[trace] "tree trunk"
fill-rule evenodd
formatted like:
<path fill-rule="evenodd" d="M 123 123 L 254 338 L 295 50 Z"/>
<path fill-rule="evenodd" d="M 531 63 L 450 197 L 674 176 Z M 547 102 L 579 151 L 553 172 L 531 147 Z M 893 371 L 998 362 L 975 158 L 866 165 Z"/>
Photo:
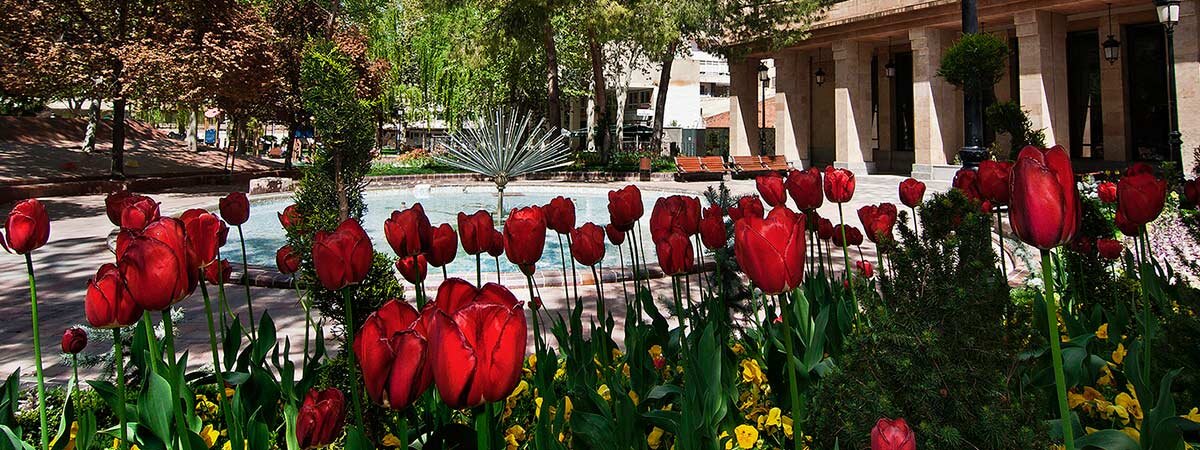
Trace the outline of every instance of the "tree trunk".
<path fill-rule="evenodd" d="M 559 84 L 559 68 L 557 50 L 555 40 L 555 31 L 550 20 L 548 18 L 544 26 L 543 44 L 545 49 L 547 60 L 547 76 L 548 80 L 547 107 L 547 122 L 553 127 L 561 127 L 561 122 L 562 118 L 560 100 L 561 92 L 561 88 Z"/>
<path fill-rule="evenodd" d="M 599 153 L 603 162 L 607 162 L 610 149 L 609 128 L 611 124 L 608 117 L 607 106 L 607 88 L 604 73 L 604 55 L 600 44 L 597 39 L 595 30 L 592 26 L 587 31 L 588 51 L 592 66 L 594 107 L 597 128 L 595 132 L 596 138 L 596 148 Z"/>
<path fill-rule="evenodd" d="M 112 154 L 110 172 L 111 178 L 125 179 L 124 159 L 126 100 L 124 96 L 122 83 L 121 79 L 123 75 L 123 61 L 118 57 L 113 61 L 112 86 L 113 97 L 112 140 Z M 123 44 L 125 39 L 127 22 L 128 0 L 120 0 L 118 4 L 117 25 L 117 32 L 114 48 L 120 48 Z"/>
<path fill-rule="evenodd" d="M 299 124 L 293 121 L 289 123 L 286 139 L 286 150 L 284 156 L 284 169 L 291 169 L 293 156 L 295 152 L 295 135 L 298 129 Z"/>
<path fill-rule="evenodd" d="M 88 121 L 82 148 L 84 152 L 90 153 L 96 151 L 96 132 L 100 122 L 100 101 L 94 98 L 89 109 Z"/>
<path fill-rule="evenodd" d="M 198 151 L 197 132 L 198 134 L 198 112 L 194 108 L 188 111 L 189 117 L 185 140 L 189 151 L 194 153 Z"/>
<path fill-rule="evenodd" d="M 672 43 L 663 58 L 661 66 L 661 70 L 658 90 L 655 102 L 655 109 L 653 123 L 652 147 L 661 153 L 663 147 L 663 132 L 666 102 L 671 79 L 671 72 L 675 55 L 678 50 L 679 42 L 677 41 Z"/>
<path fill-rule="evenodd" d="M 374 150 L 380 154 L 383 147 L 383 129 L 384 119 L 381 107 L 375 111 L 375 135 Z"/>

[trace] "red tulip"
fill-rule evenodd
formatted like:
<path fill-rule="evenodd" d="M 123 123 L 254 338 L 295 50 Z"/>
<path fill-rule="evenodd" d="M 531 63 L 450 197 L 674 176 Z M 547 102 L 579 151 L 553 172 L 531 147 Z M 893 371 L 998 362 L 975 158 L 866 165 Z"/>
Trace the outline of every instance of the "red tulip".
<path fill-rule="evenodd" d="M 280 223 L 285 230 L 291 230 L 295 227 L 301 226 L 304 222 L 303 218 L 300 214 L 297 205 L 293 204 L 286 207 L 283 212 L 278 214 L 278 216 Z"/>
<path fill-rule="evenodd" d="M 395 264 L 397 271 L 402 275 L 404 279 L 415 285 L 423 283 L 427 276 L 428 262 L 425 254 L 421 253 L 416 256 L 407 256 L 398 258 Z"/>
<path fill-rule="evenodd" d="M 1114 239 L 1098 239 L 1095 244 L 1098 252 L 1101 257 L 1107 260 L 1116 260 L 1120 258 L 1123 253 L 1124 248 L 1121 242 Z"/>
<path fill-rule="evenodd" d="M 522 267 L 523 271 L 532 270 L 533 266 L 541 259 L 544 248 L 547 229 L 546 219 L 541 208 L 537 206 L 514 209 L 509 215 L 504 227 L 504 249 L 508 258 L 512 263 Z M 526 271 L 528 276 L 532 271 Z"/>
<path fill-rule="evenodd" d="M 960 190 L 967 198 L 974 200 L 981 200 L 980 190 L 979 192 L 978 174 L 975 170 L 967 168 L 962 168 L 957 171 L 953 180 L 952 186 L 956 189 Z"/>
<path fill-rule="evenodd" d="M 1128 167 L 1126 171 L 1125 176 L 1130 176 L 1146 174 L 1151 175 L 1155 174 L 1154 168 L 1148 164 L 1143 162 L 1136 162 Z"/>
<path fill-rule="evenodd" d="M 846 225 L 839 225 L 834 227 L 831 239 L 834 245 L 838 247 L 860 246 L 863 242 L 863 235 L 860 230 L 855 227 Z"/>
<path fill-rule="evenodd" d="M 865 278 L 869 279 L 873 277 L 873 265 L 869 262 L 864 260 L 860 260 L 856 262 L 856 266 L 860 274 Z"/>
<path fill-rule="evenodd" d="M 618 246 L 622 245 L 625 239 L 625 235 L 623 231 L 617 227 L 612 224 L 605 225 L 605 231 L 609 241 Z"/>
<path fill-rule="evenodd" d="M 230 225 L 237 226 L 244 224 L 249 219 L 249 203 L 246 195 L 241 192 L 233 192 L 219 200 L 219 209 L 221 217 Z"/>
<path fill-rule="evenodd" d="M 205 280 L 209 283 L 213 285 L 228 283 L 231 278 L 232 269 L 228 259 L 222 259 L 218 261 L 208 265 L 204 268 Z"/>
<path fill-rule="evenodd" d="M 492 257 L 498 257 L 504 253 L 505 245 L 504 247 L 505 239 L 503 233 L 498 230 L 492 229 L 488 246 L 485 251 Z"/>
<path fill-rule="evenodd" d="M 188 248 L 183 222 L 173 218 L 165 217 L 152 222 L 140 233 L 132 237 L 127 246 L 120 256 L 119 268 L 133 300 L 143 309 L 151 311 L 160 311 L 181 300 L 193 291 L 199 280 L 199 275 L 189 263 Z"/>
<path fill-rule="evenodd" d="M 354 218 L 344 220 L 334 232 L 318 231 L 314 237 L 312 255 L 314 268 L 321 283 L 327 290 L 336 291 L 352 284 L 356 284 L 365 279 L 370 270 L 374 256 L 370 238 Z"/>
<path fill-rule="evenodd" d="M 908 178 L 901 182 L 899 186 L 899 196 L 902 203 L 908 207 L 913 208 L 917 207 L 923 202 L 923 198 L 926 190 L 926 184 L 913 178 Z"/>
<path fill-rule="evenodd" d="M 129 199 L 134 195 L 127 190 L 122 189 L 111 193 L 107 195 L 105 200 L 106 214 L 111 223 L 115 226 L 121 227 L 122 215 Z"/>
<path fill-rule="evenodd" d="M 713 250 L 724 248 L 727 244 L 728 238 L 726 228 L 722 211 L 719 205 L 711 205 L 708 209 L 704 210 L 704 214 L 700 224 L 700 231 L 701 241 L 706 248 Z"/>
<path fill-rule="evenodd" d="M 666 238 L 669 234 L 676 233 L 686 236 L 694 235 L 699 230 L 700 212 L 698 198 L 678 195 L 660 198 L 656 202 L 650 218 L 650 231 L 653 243 Z"/>
<path fill-rule="evenodd" d="M 773 172 L 766 175 L 756 177 L 756 187 L 762 198 L 769 206 L 775 207 L 786 204 L 787 194 L 784 187 L 784 179 L 777 173 Z"/>
<path fill-rule="evenodd" d="M 736 222 L 745 217 L 753 217 L 761 219 L 764 217 L 764 209 L 758 197 L 754 195 L 750 195 L 739 198 L 736 205 L 729 208 L 729 216 Z"/>
<path fill-rule="evenodd" d="M 161 216 L 158 202 L 155 201 L 149 197 L 135 194 L 126 199 L 124 203 L 124 208 L 121 213 L 121 228 L 133 231 L 139 231 L 145 228 L 147 225 L 156 220 Z"/>
<path fill-rule="evenodd" d="M 803 215 L 796 215 L 785 209 L 777 209 L 764 219 L 749 217 L 735 223 L 734 234 L 734 249 L 736 259 L 742 270 L 753 283 L 766 294 L 774 295 L 789 291 L 799 286 L 803 282 L 805 253 L 805 228 L 806 220 Z"/>
<path fill-rule="evenodd" d="M 440 287 L 432 313 L 429 360 L 439 395 L 448 406 L 455 409 L 469 408 L 505 399 L 519 383 L 524 359 L 527 337 L 526 319 L 522 306 L 508 289 L 497 284 L 490 283 L 479 289 L 460 279 L 450 279 Z"/>
<path fill-rule="evenodd" d="M 576 216 L 575 204 L 571 199 L 559 196 L 553 199 L 544 207 L 546 216 L 547 226 L 559 234 L 568 234 L 575 228 Z"/>
<path fill-rule="evenodd" d="M 1122 211 L 1118 209 L 1115 215 L 1114 224 L 1124 235 L 1134 237 L 1141 235 L 1141 229 L 1140 225 L 1127 219 Z"/>
<path fill-rule="evenodd" d="M 86 348 L 88 341 L 88 335 L 82 328 L 76 327 L 72 327 L 65 330 L 62 337 L 61 348 L 63 353 L 74 355 L 80 353 Z"/>
<path fill-rule="evenodd" d="M 18 254 L 28 254 L 45 245 L 48 241 L 50 229 L 50 223 L 48 215 L 42 203 L 35 199 L 28 199 L 17 203 L 8 215 L 5 226 L 7 236 L 0 236 L 0 245 L 8 251 Z"/>
<path fill-rule="evenodd" d="M 836 169 L 830 166 L 825 169 L 824 184 L 824 194 L 829 201 L 836 203 L 844 203 L 848 202 L 852 199 L 855 189 L 856 182 L 854 173 L 849 170 L 840 168 Z"/>
<path fill-rule="evenodd" d="M 693 268 L 694 262 L 694 250 L 689 238 L 679 233 L 673 233 L 655 243 L 656 251 L 661 269 L 666 275 L 675 275 L 687 273 Z"/>
<path fill-rule="evenodd" d="M 983 199 L 990 201 L 995 206 L 1002 206 L 1008 204 L 1010 196 L 1010 177 L 1013 164 L 1007 161 L 1003 162 L 985 160 L 980 163 L 977 175 L 977 185 L 979 193 Z"/>
<path fill-rule="evenodd" d="M 916 450 L 917 447 L 915 435 L 903 418 L 893 420 L 885 418 L 880 418 L 871 432 L 871 450 Z"/>
<path fill-rule="evenodd" d="M 378 310 L 369 316 L 356 336 L 353 348 L 362 372 L 366 391 L 372 400 L 394 410 L 402 410 L 408 407 L 428 389 L 433 378 L 427 352 L 429 345 L 420 313 L 408 303 L 394 299 L 387 302 Z"/>
<path fill-rule="evenodd" d="M 480 210 L 471 215 L 467 215 L 461 211 L 458 215 L 458 231 L 461 241 L 463 249 L 468 255 L 477 255 L 484 252 L 489 247 L 492 234 L 495 229 L 493 219 L 490 213 L 484 210 Z"/>
<path fill-rule="evenodd" d="M 1195 207 L 1200 206 L 1200 179 L 1195 179 L 1184 182 L 1184 192 L 1187 203 Z"/>
<path fill-rule="evenodd" d="M 284 245 L 277 251 L 276 258 L 277 267 L 280 272 L 286 275 L 290 275 L 296 273 L 300 268 L 301 261 L 299 255 L 295 253 L 295 252 L 290 245 Z"/>
<path fill-rule="evenodd" d="M 205 267 L 214 262 L 218 256 L 219 250 L 226 242 L 228 227 L 217 216 L 202 209 L 191 209 L 184 212 L 180 217 L 186 233 L 190 261 L 190 265 L 196 268 Z"/>
<path fill-rule="evenodd" d="M 1077 253 L 1084 254 L 1093 254 L 1096 249 L 1094 240 L 1092 238 L 1085 236 L 1078 236 L 1071 242 L 1068 245 L 1071 250 Z"/>
<path fill-rule="evenodd" d="M 818 235 L 819 239 L 824 240 L 831 240 L 833 237 L 835 228 L 830 220 L 825 218 L 820 218 L 818 225 Z"/>
<path fill-rule="evenodd" d="M 858 214 L 867 238 L 876 243 L 886 243 L 893 240 L 893 228 L 897 219 L 897 208 L 892 203 L 882 203 L 878 206 L 872 205 L 864 206 L 858 210 Z"/>
<path fill-rule="evenodd" d="M 88 281 L 85 299 L 85 314 L 90 325 L 94 328 L 106 329 L 122 327 L 136 324 L 142 315 L 143 310 L 133 299 L 117 266 L 110 263 L 101 266 L 94 277 Z"/>
<path fill-rule="evenodd" d="M 637 221 L 644 215 L 644 207 L 640 191 L 635 185 L 629 185 L 624 188 L 608 192 L 609 201 L 608 208 L 610 215 L 610 222 L 622 231 L 628 231 L 632 229 Z"/>
<path fill-rule="evenodd" d="M 1044 250 L 1048 250 L 1071 241 L 1079 228 L 1082 211 L 1069 155 L 1061 146 L 1046 150 L 1028 146 L 1020 152 L 1012 173 L 1010 214 L 1013 231 L 1022 241 Z"/>
<path fill-rule="evenodd" d="M 298 412 L 296 420 L 296 435 L 300 448 L 307 450 L 326 446 L 334 442 L 341 434 L 346 418 L 345 398 L 340 390 L 331 387 L 322 391 L 313 389 L 308 392 Z"/>
<path fill-rule="evenodd" d="M 1167 183 L 1163 180 L 1150 173 L 1138 173 L 1124 176 L 1117 184 L 1118 200 L 1117 207 L 1131 223 L 1141 226 L 1153 221 L 1158 217 L 1164 207 L 1167 188 Z"/>
<path fill-rule="evenodd" d="M 571 240 L 570 247 L 572 256 L 576 261 L 585 266 L 593 266 L 603 260 L 605 253 L 605 233 L 604 229 L 594 223 L 588 222 L 578 228 L 571 231 L 570 236 Z"/>
<path fill-rule="evenodd" d="M 803 170 L 794 170 L 790 171 L 785 183 L 788 192 L 796 204 L 798 209 L 805 211 L 813 210 L 820 207 L 823 203 L 824 199 L 822 189 L 822 184 L 821 171 L 813 166 Z"/>
<path fill-rule="evenodd" d="M 414 256 L 431 248 L 432 227 L 421 203 L 417 203 L 408 209 L 401 211 L 393 211 L 390 217 L 384 224 L 385 238 L 397 256 Z"/>
<path fill-rule="evenodd" d="M 1100 200 L 1105 203 L 1112 204 L 1117 203 L 1117 184 L 1110 181 L 1100 183 L 1097 187 L 1097 193 Z"/>
<path fill-rule="evenodd" d="M 431 240 L 431 247 L 427 253 L 428 263 L 435 267 L 442 267 L 450 263 L 455 259 L 458 250 L 457 243 L 457 236 L 453 228 L 448 224 L 442 224 L 438 227 L 433 229 Z"/>

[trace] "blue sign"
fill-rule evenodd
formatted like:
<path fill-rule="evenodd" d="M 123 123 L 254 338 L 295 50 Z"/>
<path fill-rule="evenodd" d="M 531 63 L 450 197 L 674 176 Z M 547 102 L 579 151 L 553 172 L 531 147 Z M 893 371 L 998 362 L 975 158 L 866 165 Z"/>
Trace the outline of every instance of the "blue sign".
<path fill-rule="evenodd" d="M 207 145 L 211 145 L 215 144 L 216 140 L 216 131 L 210 128 L 205 130 L 204 140 Z"/>

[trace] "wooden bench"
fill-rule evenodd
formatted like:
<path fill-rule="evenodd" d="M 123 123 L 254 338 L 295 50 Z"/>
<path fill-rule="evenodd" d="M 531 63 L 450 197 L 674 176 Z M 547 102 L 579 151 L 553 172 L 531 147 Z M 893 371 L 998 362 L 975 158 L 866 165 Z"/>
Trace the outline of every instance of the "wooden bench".
<path fill-rule="evenodd" d="M 723 156 L 705 156 L 700 158 L 703 165 L 706 170 L 712 172 L 720 172 L 723 174 L 729 172 L 729 169 L 725 163 Z"/>
<path fill-rule="evenodd" d="M 710 166 L 703 163 L 702 158 L 682 156 L 674 158 L 677 170 L 676 177 L 676 181 L 687 181 L 723 179 L 725 172 L 723 164 L 715 169 Z"/>
<path fill-rule="evenodd" d="M 735 174 L 744 178 L 748 178 L 760 175 L 770 171 L 762 162 L 761 158 L 757 156 L 732 156 L 732 166 Z"/>
<path fill-rule="evenodd" d="M 792 169 L 791 163 L 787 161 L 786 157 L 781 155 L 774 155 L 772 156 L 764 156 L 761 158 L 763 165 L 767 167 L 768 170 L 773 171 L 780 172 L 781 174 L 785 174 Z"/>

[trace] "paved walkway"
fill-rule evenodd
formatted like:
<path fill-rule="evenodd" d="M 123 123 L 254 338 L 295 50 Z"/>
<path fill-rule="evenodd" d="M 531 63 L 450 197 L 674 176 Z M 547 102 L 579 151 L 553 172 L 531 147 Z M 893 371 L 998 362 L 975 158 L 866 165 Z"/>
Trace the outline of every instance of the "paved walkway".
<path fill-rule="evenodd" d="M 52 222 L 50 243 L 35 253 L 34 264 L 38 277 L 43 356 L 48 376 L 60 382 L 69 378 L 69 366 L 58 356 L 62 330 L 85 321 L 83 305 L 87 281 L 100 265 L 114 260 L 105 242 L 112 228 L 105 215 L 102 195 L 85 196 L 42 199 L 48 207 Z M 31 330 L 27 281 L 23 257 L 0 252 L 0 315 L 9 319 L 0 324 L 0 376 L 20 368 L 25 374 L 32 374 Z M 256 312 L 270 311 L 279 328 L 279 339 L 290 337 L 294 349 L 301 347 L 304 331 L 303 311 L 297 306 L 295 293 L 290 290 L 255 288 L 253 292 Z M 211 360 L 201 298 L 198 293 L 178 304 L 187 312 L 180 325 L 179 351 L 190 350 L 192 365 L 199 365 Z M 855 198 L 845 209 L 847 222 L 859 227 L 856 211 L 862 205 L 884 202 L 898 203 L 897 185 L 904 177 L 878 175 L 859 178 Z M 228 187 L 210 187 L 155 194 L 164 215 L 177 215 L 186 209 L 196 207 L 215 208 L 218 198 L 228 192 Z M 639 182 L 641 189 L 669 191 L 700 195 L 711 183 Z M 548 314 L 565 312 L 566 301 L 561 287 L 544 287 L 539 290 Z M 624 315 L 621 307 L 619 285 L 607 285 L 606 294 L 620 328 Z M 726 183 L 736 195 L 752 193 L 755 189 L 753 180 L 738 180 Z M 669 280 L 655 280 L 652 286 L 664 306 L 670 303 Z M 230 303 L 244 315 L 244 291 L 239 287 L 227 289 Z M 837 223 L 837 205 L 826 204 L 819 212 Z M 432 296 L 441 274 L 431 270 L 429 283 Z M 525 283 L 509 286 L 521 298 L 527 298 Z M 626 183 L 589 183 L 589 187 L 618 188 Z M 930 183 L 929 192 L 948 190 L 946 183 Z M 580 295 L 594 298 L 594 287 L 580 286 Z M 518 190 L 522 184 L 556 184 L 552 182 L 524 181 L 516 183 Z M 865 244 L 866 259 L 874 261 L 873 249 Z M 7 213 L 11 205 L 0 205 L 0 213 Z M 107 349 L 89 348 L 87 352 L 101 352 Z"/>

